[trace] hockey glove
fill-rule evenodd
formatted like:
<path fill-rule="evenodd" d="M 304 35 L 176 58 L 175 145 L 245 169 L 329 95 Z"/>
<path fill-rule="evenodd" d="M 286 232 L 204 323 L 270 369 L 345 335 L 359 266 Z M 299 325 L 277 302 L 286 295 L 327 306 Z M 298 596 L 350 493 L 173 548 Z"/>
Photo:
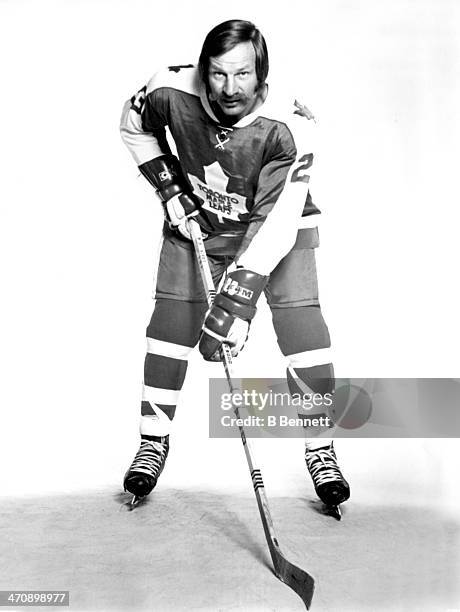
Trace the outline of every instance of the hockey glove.
<path fill-rule="evenodd" d="M 199 349 L 205 360 L 212 361 L 221 361 L 220 349 L 223 343 L 228 343 L 232 348 L 232 355 L 236 356 L 243 347 L 248 335 L 249 327 L 251 321 L 255 315 L 257 301 L 269 278 L 242 268 L 230 273 L 227 277 L 220 292 L 216 297 L 213 305 L 205 319 L 199 345 Z"/>
<path fill-rule="evenodd" d="M 177 232 L 186 239 L 192 240 L 187 225 L 187 219 L 194 217 L 203 228 L 209 232 L 211 228 L 204 217 L 200 213 L 203 201 L 195 195 L 184 176 L 178 159 L 171 155 L 163 155 L 139 166 L 139 170 L 156 189 L 164 208 L 166 218 L 170 228 Z M 207 238 L 207 233 L 203 233 L 203 238 Z"/>

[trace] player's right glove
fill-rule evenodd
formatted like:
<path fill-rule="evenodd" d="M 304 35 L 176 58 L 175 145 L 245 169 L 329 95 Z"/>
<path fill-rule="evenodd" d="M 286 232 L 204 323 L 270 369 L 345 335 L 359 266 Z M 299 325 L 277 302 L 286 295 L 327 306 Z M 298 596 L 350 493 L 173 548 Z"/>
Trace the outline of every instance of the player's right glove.
<path fill-rule="evenodd" d="M 232 355 L 236 356 L 243 346 L 247 338 L 250 323 L 256 312 L 256 303 L 269 278 L 246 269 L 240 268 L 228 274 L 221 290 L 216 297 L 214 303 L 205 320 L 199 345 L 199 349 L 204 358 L 209 361 L 221 361 L 220 348 L 224 342 L 229 344 L 232 348 Z"/>
<path fill-rule="evenodd" d="M 170 227 L 186 239 L 192 240 L 187 225 L 187 219 L 195 217 L 204 231 L 203 238 L 207 237 L 206 229 L 209 233 L 211 228 L 200 212 L 203 202 L 192 191 L 184 176 L 178 159 L 172 155 L 163 155 L 140 165 L 139 170 L 156 189 L 164 208 L 166 218 Z"/>

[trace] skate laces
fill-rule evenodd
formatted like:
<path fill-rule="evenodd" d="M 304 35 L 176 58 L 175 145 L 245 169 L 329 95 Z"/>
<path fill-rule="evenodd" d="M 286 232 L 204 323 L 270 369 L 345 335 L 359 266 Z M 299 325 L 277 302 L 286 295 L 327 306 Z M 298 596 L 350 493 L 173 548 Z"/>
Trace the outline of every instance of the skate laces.
<path fill-rule="evenodd" d="M 305 454 L 306 463 L 311 476 L 316 486 L 329 482 L 343 481 L 343 476 L 338 466 L 336 456 L 333 447 L 327 447 L 309 451 L 308 449 Z"/>
<path fill-rule="evenodd" d="M 168 447 L 167 443 L 163 443 L 149 440 L 143 440 L 131 466 L 129 471 L 131 472 L 135 471 L 145 473 L 154 477 L 156 477 L 160 471 L 167 453 Z"/>

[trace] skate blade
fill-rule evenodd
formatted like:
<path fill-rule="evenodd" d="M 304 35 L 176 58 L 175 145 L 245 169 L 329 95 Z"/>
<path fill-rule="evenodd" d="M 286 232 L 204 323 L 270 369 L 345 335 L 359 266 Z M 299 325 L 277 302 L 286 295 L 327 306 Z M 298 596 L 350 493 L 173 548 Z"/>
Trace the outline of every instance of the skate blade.
<path fill-rule="evenodd" d="M 132 511 L 139 506 L 143 504 L 146 499 L 146 495 L 145 497 L 141 497 L 134 495 L 133 495 L 130 501 L 123 503 L 120 509 L 126 511 L 130 512 Z"/>
<path fill-rule="evenodd" d="M 339 521 L 342 519 L 342 511 L 339 505 L 334 506 L 334 505 L 327 506 L 326 504 L 325 509 L 325 513 Z"/>
<path fill-rule="evenodd" d="M 132 500 L 131 498 L 130 504 L 129 504 L 131 509 L 134 509 L 138 504 L 140 500 L 139 496 L 133 495 Z"/>
<path fill-rule="evenodd" d="M 131 500 L 128 505 L 129 505 L 129 510 L 131 511 L 141 505 L 146 501 L 147 497 L 148 496 L 141 496 L 133 495 L 132 499 Z"/>

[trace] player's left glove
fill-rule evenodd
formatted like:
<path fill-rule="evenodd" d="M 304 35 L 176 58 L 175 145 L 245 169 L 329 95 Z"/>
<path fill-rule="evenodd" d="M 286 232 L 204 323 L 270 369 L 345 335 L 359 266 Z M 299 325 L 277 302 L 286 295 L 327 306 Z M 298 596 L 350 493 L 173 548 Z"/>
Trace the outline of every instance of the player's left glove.
<path fill-rule="evenodd" d="M 250 323 L 256 312 L 256 303 L 269 278 L 246 269 L 241 268 L 228 274 L 221 290 L 216 297 L 213 305 L 205 319 L 199 345 L 199 349 L 204 358 L 209 361 L 221 361 L 220 350 L 223 343 L 228 343 L 232 348 L 232 355 L 236 356 L 243 347 L 248 335 Z"/>

